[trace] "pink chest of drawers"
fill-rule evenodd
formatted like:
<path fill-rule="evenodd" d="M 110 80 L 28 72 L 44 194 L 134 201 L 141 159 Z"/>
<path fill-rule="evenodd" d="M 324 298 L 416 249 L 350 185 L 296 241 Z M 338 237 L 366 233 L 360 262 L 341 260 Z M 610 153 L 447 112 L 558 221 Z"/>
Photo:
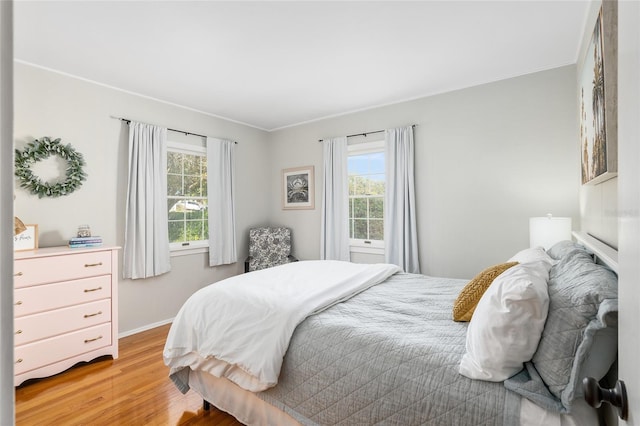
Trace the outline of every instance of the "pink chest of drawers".
<path fill-rule="evenodd" d="M 28 379 L 46 377 L 63 371 L 81 361 L 89 361 L 100 356 L 109 355 L 116 359 L 118 355 L 117 299 L 118 279 L 117 248 L 102 247 L 86 249 L 70 249 L 66 247 L 51 247 L 29 252 L 16 252 L 14 258 L 14 321 L 15 337 L 14 366 L 16 386 Z"/>

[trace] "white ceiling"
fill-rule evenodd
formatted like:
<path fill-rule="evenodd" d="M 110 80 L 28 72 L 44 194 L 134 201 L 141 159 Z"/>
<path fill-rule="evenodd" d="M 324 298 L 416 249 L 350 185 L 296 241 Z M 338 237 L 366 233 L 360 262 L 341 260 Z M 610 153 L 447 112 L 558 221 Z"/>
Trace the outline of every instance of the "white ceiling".
<path fill-rule="evenodd" d="M 589 6 L 589 1 L 454 1 L 342 1 L 228 2 L 206 1 L 19 1 L 15 5 L 15 56 L 18 60 L 267 130 L 272 130 L 318 119 L 435 94 L 575 63 Z"/>

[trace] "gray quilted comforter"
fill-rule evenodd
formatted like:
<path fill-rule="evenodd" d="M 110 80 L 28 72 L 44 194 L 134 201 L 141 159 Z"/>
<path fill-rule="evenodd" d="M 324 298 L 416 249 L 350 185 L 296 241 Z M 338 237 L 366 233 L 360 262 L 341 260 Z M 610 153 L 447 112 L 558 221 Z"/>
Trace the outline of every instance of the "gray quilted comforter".
<path fill-rule="evenodd" d="M 411 274 L 396 274 L 385 282 L 307 319 L 297 327 L 287 352 L 277 386 L 257 395 L 264 400 L 286 412 L 304 425 L 505 425 L 518 424 L 519 398 L 502 384 L 472 380 L 458 374 L 458 366 L 465 349 L 466 323 L 452 322 L 452 302 L 467 281 L 428 277 Z"/>

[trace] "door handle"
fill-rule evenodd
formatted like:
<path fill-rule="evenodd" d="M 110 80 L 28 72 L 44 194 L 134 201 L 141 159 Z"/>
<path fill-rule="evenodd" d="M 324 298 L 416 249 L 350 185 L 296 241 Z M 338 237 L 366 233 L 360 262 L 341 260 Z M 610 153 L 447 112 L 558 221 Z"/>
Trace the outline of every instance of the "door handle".
<path fill-rule="evenodd" d="M 582 382 L 585 401 L 591 406 L 595 408 L 599 408 L 603 402 L 607 402 L 613 406 L 618 408 L 618 416 L 623 420 L 628 420 L 628 399 L 625 385 L 623 381 L 617 380 L 614 388 L 609 389 L 605 389 L 600 386 L 597 380 L 591 377 L 585 377 Z"/>

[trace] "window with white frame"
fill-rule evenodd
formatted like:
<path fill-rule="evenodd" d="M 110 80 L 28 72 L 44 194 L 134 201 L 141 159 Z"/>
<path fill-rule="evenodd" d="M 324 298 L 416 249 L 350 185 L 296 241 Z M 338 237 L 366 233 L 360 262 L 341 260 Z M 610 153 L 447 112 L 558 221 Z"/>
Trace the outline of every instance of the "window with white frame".
<path fill-rule="evenodd" d="M 208 210 L 207 185 L 207 160 L 205 147 L 171 142 L 167 142 L 167 186 L 169 242 L 172 251 L 208 247 Z"/>
<path fill-rule="evenodd" d="M 348 150 L 349 207 L 349 222 L 350 244 L 353 251 L 361 250 L 384 251 L 384 212 L 385 176 L 384 141 L 376 141 L 349 145 Z"/>

